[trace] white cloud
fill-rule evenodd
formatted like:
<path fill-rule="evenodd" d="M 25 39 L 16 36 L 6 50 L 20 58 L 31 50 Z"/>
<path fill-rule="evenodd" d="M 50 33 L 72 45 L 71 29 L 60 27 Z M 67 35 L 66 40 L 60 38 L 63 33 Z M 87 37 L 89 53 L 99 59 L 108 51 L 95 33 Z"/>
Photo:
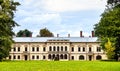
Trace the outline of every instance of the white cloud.
<path fill-rule="evenodd" d="M 59 15 L 60 14 L 53 14 L 45 13 L 47 14 L 42 14 L 38 15 L 40 14 L 30 15 L 20 20 L 19 23 L 22 23 L 20 24 L 25 23 L 27 24 L 29 22 L 31 24 L 43 24 L 48 22 L 52 20 L 57 21 L 55 22 L 60 22 L 60 18 L 61 19 Z"/>
<path fill-rule="evenodd" d="M 69 11 L 77 11 L 86 10 L 99 9 L 104 9 L 105 8 L 106 0 L 46 0 L 48 1 L 44 0 L 43 2 L 44 4 L 44 8 L 48 11 L 62 12 Z"/>
<path fill-rule="evenodd" d="M 16 16 L 15 20 L 21 25 L 19 28 L 16 28 L 14 29 L 18 31 L 18 29 L 20 30 L 25 28 L 30 29 L 33 33 L 34 36 L 36 36 L 41 28 L 47 27 L 50 30 L 56 35 L 58 33 L 62 36 L 67 36 L 68 32 L 69 34 L 70 32 L 71 36 L 79 36 L 79 31 L 82 30 L 86 29 L 85 27 L 89 25 L 85 25 L 85 23 L 78 21 L 81 23 L 77 23 L 69 24 L 69 23 L 67 20 L 68 23 L 63 22 L 64 19 L 66 19 L 70 21 L 71 22 L 75 20 L 76 19 L 75 16 L 71 15 L 70 16 L 68 15 L 62 15 L 60 14 L 66 12 L 64 13 L 74 12 L 72 13 L 79 11 L 79 12 L 82 11 L 86 10 L 89 14 L 89 10 L 102 11 L 105 9 L 105 5 L 107 0 L 16 0 L 14 1 L 19 1 L 21 4 L 22 5 L 18 7 L 18 10 L 15 15 Z M 83 34 L 86 36 L 89 36 L 89 33 L 87 32 Z M 89 20 L 85 20 L 87 24 L 89 23 Z M 70 18 L 71 18 L 71 20 L 67 19 Z M 86 18 L 89 19 L 91 18 Z M 64 17 L 62 16 L 66 16 Z M 91 27 L 90 25 L 89 27 Z"/>

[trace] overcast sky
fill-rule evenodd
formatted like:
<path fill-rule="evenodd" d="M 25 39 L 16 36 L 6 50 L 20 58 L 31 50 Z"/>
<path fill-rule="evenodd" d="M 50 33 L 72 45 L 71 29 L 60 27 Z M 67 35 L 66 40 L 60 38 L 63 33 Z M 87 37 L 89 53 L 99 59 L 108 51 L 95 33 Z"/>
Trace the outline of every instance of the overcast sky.
<path fill-rule="evenodd" d="M 14 1 L 19 1 L 21 5 L 18 7 L 17 8 L 18 11 L 15 14 L 15 21 L 22 26 L 16 27 L 15 26 L 14 31 L 17 32 L 20 30 L 27 29 L 33 32 L 33 36 L 35 37 L 38 33 L 39 35 L 39 30 L 46 27 L 47 28 L 56 36 L 56 34 L 59 34 L 60 37 L 67 37 L 67 34 L 71 34 L 71 37 L 79 37 L 79 33 L 82 29 L 84 37 L 85 36 L 90 36 L 91 34 L 92 29 L 93 31 L 94 24 L 98 23 L 100 19 L 100 15 L 104 12 L 106 3 L 106 0 L 16 0 Z"/>

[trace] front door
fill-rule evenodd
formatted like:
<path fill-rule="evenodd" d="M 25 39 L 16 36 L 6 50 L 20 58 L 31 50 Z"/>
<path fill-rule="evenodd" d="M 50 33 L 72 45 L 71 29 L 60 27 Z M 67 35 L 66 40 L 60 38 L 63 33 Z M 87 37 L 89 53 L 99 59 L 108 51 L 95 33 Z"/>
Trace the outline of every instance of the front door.
<path fill-rule="evenodd" d="M 24 55 L 24 60 L 28 60 L 28 56 L 26 55 Z"/>
<path fill-rule="evenodd" d="M 89 61 L 93 60 L 92 59 L 92 55 L 89 55 Z"/>

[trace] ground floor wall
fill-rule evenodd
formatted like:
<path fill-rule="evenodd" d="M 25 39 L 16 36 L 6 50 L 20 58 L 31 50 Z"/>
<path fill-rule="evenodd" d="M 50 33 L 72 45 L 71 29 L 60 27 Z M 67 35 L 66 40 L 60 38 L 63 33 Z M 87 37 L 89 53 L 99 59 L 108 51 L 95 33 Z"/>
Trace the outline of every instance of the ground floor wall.
<path fill-rule="evenodd" d="M 104 54 L 96 54 L 98 53 L 92 54 L 86 54 L 82 53 L 84 54 L 80 53 L 82 54 L 76 53 L 74 53 L 70 54 L 72 53 L 60 54 L 55 54 L 41 53 L 36 53 L 24 54 L 20 53 L 16 53 L 14 54 L 10 54 L 10 57 L 9 55 L 8 59 L 13 60 L 49 60 L 47 61 L 52 60 L 58 60 L 62 61 L 71 60 L 86 60 L 90 61 L 103 59 L 107 59 L 107 56 Z"/>

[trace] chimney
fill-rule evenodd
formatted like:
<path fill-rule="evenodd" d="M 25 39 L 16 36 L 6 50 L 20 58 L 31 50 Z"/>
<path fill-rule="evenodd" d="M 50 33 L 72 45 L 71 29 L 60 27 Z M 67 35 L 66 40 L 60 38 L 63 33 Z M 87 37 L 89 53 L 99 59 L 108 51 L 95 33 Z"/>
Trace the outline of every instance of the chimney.
<path fill-rule="evenodd" d="M 70 34 L 68 34 L 68 37 L 70 37 Z"/>
<path fill-rule="evenodd" d="M 82 31 L 80 31 L 80 37 L 84 37 L 82 35 Z"/>
<path fill-rule="evenodd" d="M 95 34 L 93 30 L 92 33 L 92 37 L 95 37 Z"/>
<path fill-rule="evenodd" d="M 59 34 L 57 34 L 57 37 L 59 37 Z"/>

